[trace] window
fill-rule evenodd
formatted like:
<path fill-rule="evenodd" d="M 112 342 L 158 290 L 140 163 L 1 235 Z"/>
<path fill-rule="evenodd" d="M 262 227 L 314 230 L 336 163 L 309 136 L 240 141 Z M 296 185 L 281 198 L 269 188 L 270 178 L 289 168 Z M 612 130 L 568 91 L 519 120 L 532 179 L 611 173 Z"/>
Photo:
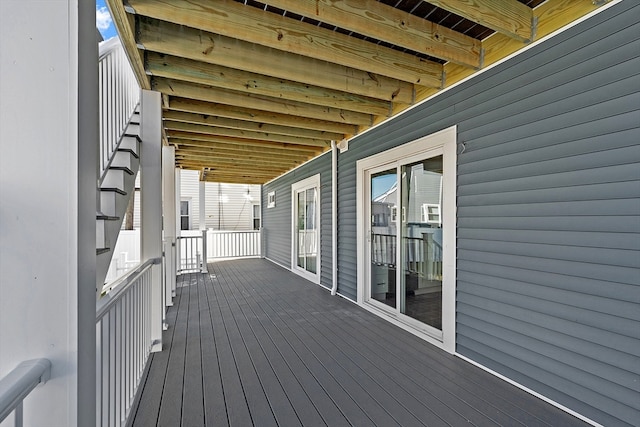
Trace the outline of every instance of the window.
<path fill-rule="evenodd" d="M 259 230 L 260 228 L 260 205 L 252 205 L 253 219 L 253 230 Z"/>
<path fill-rule="evenodd" d="M 180 230 L 191 230 L 190 205 L 190 200 L 184 200 L 180 202 Z"/>
<path fill-rule="evenodd" d="M 293 271 L 319 284 L 320 252 L 319 254 L 320 242 L 320 175 L 316 175 L 292 185 L 292 267 Z"/>
<path fill-rule="evenodd" d="M 271 191 L 273 192 L 269 192 L 267 196 L 267 208 L 271 208 L 275 207 L 276 203 L 275 195 L 275 191 Z"/>
<path fill-rule="evenodd" d="M 439 204 L 423 204 L 422 209 L 421 222 L 425 223 L 441 225 L 440 206 Z"/>

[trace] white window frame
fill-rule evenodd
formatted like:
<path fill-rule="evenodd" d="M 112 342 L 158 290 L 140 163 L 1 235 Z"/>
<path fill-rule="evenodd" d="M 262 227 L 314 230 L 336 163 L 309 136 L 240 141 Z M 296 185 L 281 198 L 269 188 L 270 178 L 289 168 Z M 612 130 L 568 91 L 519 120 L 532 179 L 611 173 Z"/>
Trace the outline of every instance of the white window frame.
<path fill-rule="evenodd" d="M 451 353 L 455 352 L 456 327 L 455 323 L 456 265 L 456 155 L 457 127 L 453 126 L 405 144 L 357 161 L 357 207 L 357 303 L 366 309 L 385 318 L 398 326 Z M 370 195 L 369 185 L 365 178 L 366 172 L 383 164 L 398 166 L 439 154 L 443 154 L 443 170 L 441 212 L 441 218 L 446 225 L 443 231 L 443 280 L 442 303 L 443 316 L 442 323 L 442 333 L 438 335 L 431 334 L 428 330 L 417 328 L 415 324 L 403 322 L 400 318 L 390 315 L 387 310 L 382 310 L 367 301 L 367 285 L 369 281 L 367 263 L 369 258 L 367 238 L 368 234 L 366 218 Z"/>
<path fill-rule="evenodd" d="M 320 185 L 320 174 L 317 174 L 297 182 L 291 185 L 291 198 L 292 206 L 291 213 L 292 217 L 291 230 L 291 270 L 295 273 L 317 284 L 320 284 L 321 260 L 321 225 L 320 208 L 321 204 Z M 297 193 L 316 187 L 317 191 L 317 202 L 315 208 L 316 222 L 317 226 L 316 228 L 317 256 L 316 260 L 317 270 L 315 274 L 308 271 L 297 266 L 297 240 L 296 236 L 297 230 Z"/>
<path fill-rule="evenodd" d="M 270 191 L 272 192 L 268 192 L 267 197 L 267 208 L 274 208 L 276 205 L 276 197 L 275 191 Z"/>
<path fill-rule="evenodd" d="M 181 206 L 179 208 L 178 212 L 180 213 L 179 217 L 180 231 L 187 231 L 192 230 L 193 218 L 192 206 L 192 202 L 191 198 L 181 198 L 180 203 L 180 205 L 184 202 L 187 202 L 188 206 L 188 229 L 184 230 L 182 228 L 182 218 L 183 218 Z"/>
<path fill-rule="evenodd" d="M 440 204 L 432 204 L 426 203 L 422 205 L 421 213 L 422 215 L 421 222 L 425 223 L 441 225 L 442 221 L 441 220 L 441 208 Z M 437 219 L 431 220 L 429 215 L 436 216 L 437 214 Z M 435 211 L 431 211 L 430 208 L 435 208 Z"/>
<path fill-rule="evenodd" d="M 261 213 L 260 204 L 254 203 L 251 208 L 252 216 L 251 225 L 251 229 L 253 230 L 258 230 L 262 227 L 261 220 Z M 256 229 L 255 226 L 255 222 L 256 218 L 259 222 L 259 227 Z M 257 217 L 256 214 L 256 207 L 258 208 L 257 211 Z"/>

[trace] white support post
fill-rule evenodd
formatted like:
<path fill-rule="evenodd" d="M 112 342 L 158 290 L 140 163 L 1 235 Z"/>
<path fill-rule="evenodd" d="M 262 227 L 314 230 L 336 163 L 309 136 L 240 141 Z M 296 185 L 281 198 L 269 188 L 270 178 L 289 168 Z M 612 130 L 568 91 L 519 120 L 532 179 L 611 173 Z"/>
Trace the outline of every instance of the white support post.
<path fill-rule="evenodd" d="M 175 248 L 176 252 L 176 273 L 180 262 L 181 253 L 180 247 L 180 243 L 178 239 L 181 235 L 181 221 L 180 212 L 181 190 L 181 170 L 176 168 L 175 173 L 175 200 L 176 222 L 175 233 L 176 231 L 176 244 Z M 174 280 L 172 284 L 172 296 L 176 296 L 176 281 Z"/>
<path fill-rule="evenodd" d="M 162 254 L 162 166 L 161 162 L 162 154 L 161 125 L 161 93 L 143 89 L 141 99 L 141 153 L 140 160 L 141 182 L 141 261 L 153 258 L 161 258 Z M 152 312 L 153 320 L 151 330 L 152 352 L 162 351 L 162 315 L 163 311 L 162 296 L 162 271 L 161 264 L 155 264 L 152 268 Z"/>
<path fill-rule="evenodd" d="M 166 242 L 165 251 L 165 264 L 166 268 L 165 287 L 165 301 L 167 306 L 172 306 L 173 289 L 175 289 L 175 284 L 177 271 L 176 262 L 176 188 L 175 147 L 171 146 L 163 146 L 162 151 L 163 175 L 163 218 L 164 238 Z"/>
<path fill-rule="evenodd" d="M 97 142 L 98 138 L 97 87 L 97 43 L 95 25 L 95 5 L 85 1 L 0 0 L 0 153 L 0 376 L 9 372 L 25 359 L 46 358 L 52 362 L 51 379 L 44 385 L 33 390 L 24 402 L 23 416 L 25 425 L 89 426 L 95 424 L 95 319 Z"/>
<path fill-rule="evenodd" d="M 205 185 L 205 181 L 199 181 L 199 230 L 202 231 L 207 229 L 206 225 L 205 202 L 206 204 Z"/>
<path fill-rule="evenodd" d="M 206 181 L 199 181 L 199 229 L 201 233 L 202 237 L 202 257 L 201 272 L 206 274 L 207 270 L 207 233 L 205 208 L 206 198 Z"/>

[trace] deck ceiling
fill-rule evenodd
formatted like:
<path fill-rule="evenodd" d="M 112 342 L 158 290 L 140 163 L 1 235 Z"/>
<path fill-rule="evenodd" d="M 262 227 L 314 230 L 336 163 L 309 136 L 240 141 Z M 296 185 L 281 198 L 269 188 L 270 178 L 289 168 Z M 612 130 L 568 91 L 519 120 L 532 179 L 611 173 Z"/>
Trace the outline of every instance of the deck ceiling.
<path fill-rule="evenodd" d="M 162 92 L 164 142 L 176 147 L 176 167 L 201 171 L 201 180 L 234 183 L 264 183 L 331 148 L 331 141 L 341 142 L 425 99 L 596 9 L 603 1 L 581 0 L 346 0 L 276 0 L 270 1 L 188 0 L 106 0 L 141 87 Z"/>

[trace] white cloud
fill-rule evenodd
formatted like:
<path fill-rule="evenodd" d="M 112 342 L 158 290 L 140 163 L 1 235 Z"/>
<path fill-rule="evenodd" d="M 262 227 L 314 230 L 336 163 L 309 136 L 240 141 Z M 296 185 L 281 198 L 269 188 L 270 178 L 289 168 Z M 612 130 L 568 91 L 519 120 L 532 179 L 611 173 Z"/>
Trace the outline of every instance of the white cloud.
<path fill-rule="evenodd" d="M 105 31 L 110 27 L 112 23 L 112 19 L 108 9 L 106 6 L 101 7 L 96 7 L 96 24 L 97 28 L 101 31 Z"/>

